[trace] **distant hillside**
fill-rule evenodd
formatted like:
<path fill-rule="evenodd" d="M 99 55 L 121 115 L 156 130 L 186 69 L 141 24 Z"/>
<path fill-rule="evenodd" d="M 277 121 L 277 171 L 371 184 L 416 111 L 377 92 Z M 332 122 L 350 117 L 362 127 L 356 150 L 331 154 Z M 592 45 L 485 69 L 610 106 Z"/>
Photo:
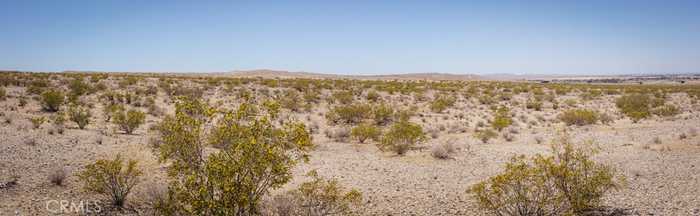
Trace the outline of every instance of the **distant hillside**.
<path fill-rule="evenodd" d="M 261 70 L 234 71 L 229 73 L 232 77 L 252 77 L 275 78 L 302 78 L 321 79 L 325 78 L 332 79 L 354 79 L 377 80 L 477 80 L 482 78 L 478 76 L 470 74 L 463 75 L 459 74 L 435 73 L 420 73 L 406 74 L 384 75 L 344 75 L 328 74 L 305 72 L 296 72 L 272 70 L 261 69 Z"/>

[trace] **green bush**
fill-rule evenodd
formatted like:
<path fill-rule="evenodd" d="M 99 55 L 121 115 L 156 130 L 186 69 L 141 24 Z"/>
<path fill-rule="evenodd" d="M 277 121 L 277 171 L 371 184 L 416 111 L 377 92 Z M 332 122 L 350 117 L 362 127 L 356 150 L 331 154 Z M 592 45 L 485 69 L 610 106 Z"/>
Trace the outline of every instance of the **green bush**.
<path fill-rule="evenodd" d="M 130 110 L 128 111 L 124 111 L 118 112 L 114 117 L 114 121 L 121 129 L 125 131 L 126 134 L 131 134 L 141 125 L 145 122 L 145 113 L 137 110 Z"/>
<path fill-rule="evenodd" d="M 652 98 L 645 94 L 629 94 L 619 97 L 616 101 L 616 105 L 621 112 L 632 119 L 635 123 L 642 119 L 649 117 L 651 113 L 652 103 L 659 103 L 657 99 L 656 102 L 652 102 Z"/>
<path fill-rule="evenodd" d="M 313 171 L 307 175 L 312 178 L 312 180 L 301 184 L 295 194 L 299 202 L 299 206 L 301 207 L 301 212 L 295 212 L 301 215 L 334 215 L 338 214 L 343 215 L 349 213 L 352 209 L 356 208 L 362 204 L 362 193 L 356 189 L 352 189 L 348 191 L 334 179 L 328 180 L 318 176 L 317 172 Z"/>
<path fill-rule="evenodd" d="M 374 123 L 377 125 L 385 125 L 392 122 L 394 114 L 394 109 L 390 106 L 386 104 L 380 104 L 373 107 L 372 112 Z"/>
<path fill-rule="evenodd" d="M 377 92 L 373 90 L 367 93 L 366 98 L 369 101 L 374 102 L 378 102 L 381 98 L 381 97 L 378 92 Z"/>
<path fill-rule="evenodd" d="M 46 118 L 42 116 L 38 117 L 31 117 L 30 120 L 32 124 L 34 129 L 38 129 L 45 121 L 46 123 Z"/>
<path fill-rule="evenodd" d="M 582 148 L 576 148 L 566 139 L 562 139 L 553 149 L 553 156 L 547 156 L 537 155 L 528 162 L 524 156 L 513 157 L 505 166 L 505 171 L 471 187 L 469 191 L 475 198 L 480 208 L 496 215 L 584 215 L 589 210 L 594 209 L 600 205 L 602 196 L 611 190 L 619 188 L 624 179 L 618 177 L 615 171 L 609 166 L 596 163 L 590 159 L 595 151 Z"/>
<path fill-rule="evenodd" d="M 594 124 L 599 120 L 600 116 L 597 111 L 586 109 L 571 109 L 561 113 L 558 117 L 558 119 L 565 123 L 569 126 L 574 125 L 580 126 Z"/>
<path fill-rule="evenodd" d="M 84 129 L 89 123 L 91 115 L 88 109 L 85 107 L 73 105 L 69 109 L 68 116 L 69 114 L 69 119 L 77 124 L 80 129 Z"/>
<path fill-rule="evenodd" d="M 355 124 L 360 123 L 363 119 L 368 118 L 372 110 L 370 105 L 366 104 L 350 104 L 346 105 L 341 105 L 333 107 L 330 111 L 326 113 L 326 119 L 333 124 L 341 123 L 348 124 Z"/>
<path fill-rule="evenodd" d="M 492 122 L 492 127 L 497 130 L 500 131 L 504 128 L 509 127 L 512 123 L 512 117 L 511 119 L 510 113 L 507 108 L 503 107 L 500 107 L 496 112 L 494 118 Z"/>
<path fill-rule="evenodd" d="M 397 122 L 393 124 L 389 130 L 383 137 L 381 141 L 377 144 L 379 149 L 383 151 L 391 150 L 399 155 L 402 155 L 415 146 L 426 139 L 426 137 L 420 125 L 415 124 L 407 121 L 408 120 L 403 120 Z"/>
<path fill-rule="evenodd" d="M 120 153 L 112 160 L 99 160 L 92 164 L 86 166 L 84 171 L 80 172 L 78 176 L 80 180 L 84 183 L 84 188 L 89 191 L 109 196 L 115 206 L 123 206 L 128 196 L 132 190 L 139 182 L 139 178 L 143 173 L 137 166 L 137 161 L 133 160 L 129 160 L 125 165 Z"/>
<path fill-rule="evenodd" d="M 541 111 L 542 109 L 542 105 L 543 105 L 542 101 L 537 99 L 532 99 L 531 97 L 526 103 L 526 108 L 529 109 L 533 109 L 537 111 Z"/>
<path fill-rule="evenodd" d="M 484 143 L 488 143 L 489 140 L 497 137 L 498 135 L 498 133 L 490 129 L 484 129 L 486 130 L 481 130 L 476 132 L 474 135 L 474 137 L 480 140 Z"/>
<path fill-rule="evenodd" d="M 344 105 L 350 104 L 353 102 L 354 98 L 354 96 L 352 92 L 350 91 L 336 91 L 338 92 L 334 92 L 331 97 L 331 101 L 335 103 L 346 104 Z"/>
<path fill-rule="evenodd" d="M 108 104 L 104 106 L 103 111 L 104 117 L 106 122 L 107 122 L 111 121 L 114 116 L 121 112 L 125 109 L 123 105 L 117 104 Z"/>
<path fill-rule="evenodd" d="M 44 110 L 51 112 L 55 112 L 59 110 L 61 105 L 64 103 L 64 95 L 60 91 L 54 90 L 49 90 L 44 92 L 41 96 L 41 104 Z"/>
<path fill-rule="evenodd" d="M 360 124 L 352 129 L 351 132 L 351 136 L 357 138 L 360 143 L 364 143 L 365 140 L 370 139 L 375 140 L 375 141 L 379 140 L 379 136 L 381 135 L 381 130 L 377 127 L 373 125 L 367 124 Z"/>
<path fill-rule="evenodd" d="M 430 109 L 434 112 L 438 113 L 442 113 L 444 110 L 453 106 L 456 100 L 454 97 L 444 96 L 438 96 L 432 101 L 430 105 Z"/>
<path fill-rule="evenodd" d="M 169 192 L 172 196 L 172 205 L 160 205 L 158 212 L 176 213 L 172 215 L 259 215 L 261 199 L 269 194 L 270 190 L 280 187 L 292 179 L 292 168 L 299 162 L 308 160 L 308 152 L 312 148 L 311 137 L 302 123 L 286 122 L 280 126 L 271 121 L 274 117 L 267 113 L 252 114 L 247 111 L 256 106 L 244 102 L 237 110 L 224 113 L 223 116 L 210 115 L 206 118 L 186 112 L 185 109 L 176 109 L 175 116 L 167 116 L 158 127 L 159 136 L 154 146 L 161 162 L 170 164 L 167 171 L 170 179 Z M 221 150 L 204 154 L 205 145 L 218 146 Z M 219 119 L 209 131 L 204 124 L 215 119 Z M 206 110 L 205 107 L 190 107 L 190 110 Z M 205 103 L 199 102 L 187 102 L 191 105 Z"/>

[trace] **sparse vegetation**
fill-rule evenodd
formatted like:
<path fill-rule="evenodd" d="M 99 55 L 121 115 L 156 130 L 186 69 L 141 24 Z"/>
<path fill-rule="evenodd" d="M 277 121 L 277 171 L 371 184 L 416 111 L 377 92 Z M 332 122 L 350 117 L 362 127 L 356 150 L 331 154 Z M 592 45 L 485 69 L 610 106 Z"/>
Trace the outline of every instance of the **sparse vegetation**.
<path fill-rule="evenodd" d="M 139 126 L 143 124 L 145 120 L 145 113 L 138 110 L 131 110 L 127 111 L 123 111 L 119 112 L 114 116 L 114 122 L 127 134 L 132 134 L 134 130 L 136 130 Z"/>
<path fill-rule="evenodd" d="M 89 124 L 91 115 L 90 111 L 85 107 L 74 105 L 70 107 L 69 108 L 68 115 L 69 113 L 69 119 L 74 122 L 78 125 L 79 129 L 83 129 Z"/>
<path fill-rule="evenodd" d="M 565 111 L 558 116 L 559 119 L 567 125 L 575 125 L 580 126 L 594 124 L 600 119 L 598 112 L 592 110 L 586 109 L 572 109 Z"/>
<path fill-rule="evenodd" d="M 112 160 L 101 159 L 92 164 L 87 165 L 83 171 L 78 176 L 83 183 L 85 190 L 109 196 L 113 205 L 121 207 L 125 204 L 127 197 L 135 186 L 140 182 L 140 177 L 143 173 L 137 166 L 138 162 L 134 160 L 130 160 L 125 163 L 121 155 L 118 155 Z"/>
<path fill-rule="evenodd" d="M 43 109 L 50 112 L 54 112 L 59 111 L 61 105 L 63 104 L 64 100 L 64 96 L 60 91 L 54 90 L 50 90 L 45 92 L 41 95 L 41 101 Z"/>
<path fill-rule="evenodd" d="M 580 215 L 589 210 L 593 210 L 600 205 L 602 197 L 611 190 L 620 188 L 622 180 L 610 166 L 596 163 L 590 159 L 596 151 L 575 146 L 563 137 L 553 148 L 553 156 L 546 156 L 538 155 L 528 161 L 525 156 L 514 157 L 506 164 L 504 172 L 473 186 L 470 190 L 479 205 L 479 207 L 496 215 Z"/>
<path fill-rule="evenodd" d="M 360 124 L 352 129 L 351 134 L 351 136 L 357 138 L 360 143 L 364 143 L 366 139 L 371 139 L 375 141 L 379 140 L 379 138 L 381 134 L 381 129 L 373 125 L 367 124 Z"/>
<path fill-rule="evenodd" d="M 422 129 L 419 125 L 404 120 L 395 123 L 390 127 L 389 131 L 385 133 L 381 141 L 377 144 L 380 150 L 384 151 L 388 150 L 394 152 L 399 155 L 403 155 L 409 150 L 416 145 L 426 139 L 425 135 Z"/>

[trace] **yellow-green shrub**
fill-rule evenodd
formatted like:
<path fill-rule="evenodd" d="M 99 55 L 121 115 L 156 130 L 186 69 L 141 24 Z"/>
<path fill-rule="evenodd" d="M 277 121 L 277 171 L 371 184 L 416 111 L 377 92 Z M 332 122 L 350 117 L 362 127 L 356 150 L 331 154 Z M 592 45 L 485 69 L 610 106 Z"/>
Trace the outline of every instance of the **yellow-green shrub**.
<path fill-rule="evenodd" d="M 334 124 L 340 123 L 351 124 L 356 124 L 362 121 L 363 119 L 368 118 L 372 110 L 370 105 L 366 104 L 350 104 L 346 105 L 339 105 L 334 107 L 326 113 L 326 119 L 330 122 Z"/>
<path fill-rule="evenodd" d="M 430 104 L 430 108 L 433 112 L 440 113 L 442 112 L 446 109 L 453 106 L 456 100 L 454 97 L 447 96 L 443 95 L 444 96 L 439 96 L 434 99 Z"/>
<path fill-rule="evenodd" d="M 301 184 L 295 194 L 301 208 L 301 212 L 295 212 L 300 215 L 334 215 L 338 214 L 343 215 L 348 213 L 354 208 L 356 208 L 362 204 L 362 193 L 355 189 L 346 190 L 337 180 L 333 179 L 328 180 L 320 177 L 314 170 L 307 175 L 312 178 L 312 180 Z"/>
<path fill-rule="evenodd" d="M 680 111 L 677 107 L 673 105 L 668 104 L 666 105 L 660 106 L 652 110 L 652 113 L 658 116 L 666 117 L 673 116 L 674 116 L 680 113 Z"/>
<path fill-rule="evenodd" d="M 121 129 L 125 131 L 126 134 L 132 134 L 134 130 L 135 130 L 141 125 L 145 122 L 145 113 L 138 110 L 133 110 L 125 111 L 121 110 L 123 111 L 118 111 L 114 117 L 114 121 Z"/>
<path fill-rule="evenodd" d="M 424 141 L 426 138 L 421 126 L 407 121 L 408 120 L 402 120 L 393 124 L 387 133 L 383 137 L 381 141 L 377 145 L 381 151 L 392 151 L 398 154 L 398 155 L 402 155 L 410 149 L 419 143 Z"/>
<path fill-rule="evenodd" d="M 642 119 L 649 117 L 651 113 L 652 99 L 648 95 L 644 94 L 628 94 L 620 97 L 616 100 L 616 105 L 621 112 L 632 119 L 635 123 Z"/>
<path fill-rule="evenodd" d="M 44 92 L 41 96 L 41 104 L 44 110 L 51 112 L 55 112 L 59 110 L 64 101 L 64 94 L 57 90 L 49 90 Z"/>
<path fill-rule="evenodd" d="M 74 105 L 69 108 L 68 115 L 69 115 L 69 119 L 77 124 L 80 129 L 84 129 L 89 123 L 91 115 L 89 110 L 85 107 Z"/>
<path fill-rule="evenodd" d="M 113 204 L 117 206 L 123 206 L 132 189 L 140 182 L 139 178 L 142 174 L 142 172 L 137 166 L 137 161 L 133 160 L 129 160 L 125 165 L 121 155 L 118 154 L 113 160 L 99 160 L 92 164 L 86 166 L 84 171 L 81 172 L 78 176 L 80 180 L 84 183 L 84 188 L 89 191 L 109 196 L 111 199 Z"/>
<path fill-rule="evenodd" d="M 559 114 L 558 119 L 570 126 L 571 125 L 575 125 L 580 126 L 594 124 L 599 120 L 599 115 L 597 111 L 586 109 L 571 109 L 563 112 Z"/>
<path fill-rule="evenodd" d="M 367 124 L 360 124 L 352 129 L 351 132 L 351 136 L 357 138 L 360 143 L 364 143 L 365 140 L 370 139 L 375 140 L 375 141 L 379 140 L 379 136 L 381 135 L 381 129 L 373 125 Z"/>
<path fill-rule="evenodd" d="M 227 112 L 220 116 L 210 115 L 206 118 L 186 112 L 182 109 L 176 109 L 175 116 L 167 116 L 158 127 L 160 135 L 154 146 L 161 162 L 169 162 L 168 174 L 170 178 L 170 193 L 175 204 L 162 205 L 158 211 L 162 213 L 176 213 L 175 215 L 257 215 L 261 198 L 268 195 L 271 189 L 280 187 L 292 179 L 292 169 L 299 161 L 308 161 L 308 152 L 312 148 L 311 137 L 302 123 L 286 122 L 280 127 L 273 123 L 275 116 L 268 112 L 252 115 L 247 110 L 256 105 L 244 103 L 237 110 Z M 220 150 L 204 156 L 205 145 L 218 146 Z M 209 132 L 204 124 L 214 119 L 220 119 Z M 208 110 L 201 106 L 192 108 L 192 110 Z M 205 104 L 202 102 L 189 102 L 189 104 Z"/>
<path fill-rule="evenodd" d="M 600 205 L 602 196 L 611 190 L 619 188 L 623 179 L 618 177 L 615 171 L 609 166 L 596 163 L 589 158 L 596 152 L 590 149 L 576 148 L 566 139 L 561 139 L 553 149 L 553 156 L 547 156 L 537 155 L 529 161 L 523 156 L 514 157 L 507 163 L 503 172 L 471 187 L 469 191 L 475 198 L 480 208 L 496 215 L 582 215 L 587 211 L 595 208 Z"/>

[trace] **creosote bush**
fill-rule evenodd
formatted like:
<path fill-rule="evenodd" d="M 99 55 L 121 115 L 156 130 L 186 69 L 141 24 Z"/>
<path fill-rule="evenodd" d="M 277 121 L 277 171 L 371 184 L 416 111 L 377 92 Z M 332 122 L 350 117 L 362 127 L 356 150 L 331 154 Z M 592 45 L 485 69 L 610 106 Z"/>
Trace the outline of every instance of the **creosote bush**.
<path fill-rule="evenodd" d="M 128 196 L 134 187 L 139 183 L 142 172 L 137 166 L 137 161 L 133 160 L 130 160 L 125 164 L 123 159 L 119 153 L 113 160 L 101 159 L 92 164 L 86 166 L 84 171 L 80 172 L 78 176 L 80 180 L 84 183 L 84 188 L 89 191 L 109 196 L 115 206 L 123 206 Z"/>
<path fill-rule="evenodd" d="M 88 109 L 88 108 L 80 106 L 74 105 L 73 105 L 69 107 L 68 116 L 69 114 L 69 119 L 74 122 L 78 125 L 79 129 L 83 129 L 89 124 L 91 115 Z"/>
<path fill-rule="evenodd" d="M 158 125 L 159 139 L 154 146 L 160 161 L 172 164 L 168 167 L 170 204 L 159 207 L 158 212 L 179 215 L 253 215 L 260 214 L 260 203 L 262 198 L 267 195 L 271 189 L 279 188 L 292 179 L 292 169 L 296 163 L 309 160 L 307 152 L 312 148 L 311 137 L 303 124 L 287 121 L 282 125 L 273 124 L 279 112 L 279 106 L 267 106 L 260 111 L 254 104 L 242 103 L 236 111 L 204 112 L 209 109 L 205 102 L 189 99 L 176 102 L 176 112 L 174 116 L 168 116 Z M 204 149 L 206 145 L 218 147 L 219 151 L 205 154 Z M 217 119 L 212 128 L 204 125 Z M 253 109 L 259 110 L 257 114 L 249 111 Z"/>
<path fill-rule="evenodd" d="M 415 124 L 410 122 L 406 120 L 402 120 L 395 123 L 390 127 L 389 131 L 385 134 L 382 139 L 377 145 L 381 151 L 392 151 L 400 155 L 404 155 L 405 153 L 416 145 L 426 140 L 426 137 L 420 125 Z"/>
<path fill-rule="evenodd" d="M 620 97 L 615 101 L 616 105 L 621 112 L 634 121 L 632 122 L 637 122 L 642 119 L 648 118 L 651 114 L 651 109 L 658 106 L 663 105 L 663 99 L 652 99 L 649 95 L 643 94 L 628 94 Z"/>
<path fill-rule="evenodd" d="M 442 95 L 443 96 L 438 96 L 432 101 L 430 105 L 430 109 L 434 112 L 439 113 L 441 113 L 448 108 L 452 107 L 456 101 L 454 97 Z"/>
<path fill-rule="evenodd" d="M 0 101 L 2 101 L 6 99 L 6 95 L 7 95 L 5 88 L 1 87 L 0 88 Z"/>
<path fill-rule="evenodd" d="M 498 133 L 490 129 L 484 129 L 477 131 L 474 135 L 474 137 L 480 140 L 484 143 L 488 143 L 489 140 L 494 138 L 498 137 Z"/>
<path fill-rule="evenodd" d="M 41 98 L 41 104 L 43 109 L 50 112 L 54 112 L 59 111 L 60 107 L 64 102 L 64 98 L 65 96 L 60 91 L 54 90 L 49 90 L 42 93 Z"/>
<path fill-rule="evenodd" d="M 343 215 L 349 213 L 352 208 L 361 205 L 362 201 L 362 193 L 355 189 L 346 190 L 336 179 L 325 179 L 319 176 L 315 171 L 311 171 L 307 176 L 311 177 L 313 180 L 301 184 L 297 190 L 293 192 L 294 195 L 298 201 L 298 205 L 300 206 L 300 212 L 295 213 L 299 215 L 321 216 L 330 215 Z"/>
<path fill-rule="evenodd" d="M 367 124 L 360 124 L 352 129 L 351 132 L 351 136 L 352 136 L 357 139 L 360 143 L 364 143 L 366 139 L 371 139 L 375 141 L 379 140 L 379 136 L 381 135 L 381 129 L 373 125 Z"/>
<path fill-rule="evenodd" d="M 614 169 L 607 165 L 596 163 L 590 159 L 597 150 L 574 146 L 565 135 L 561 139 L 557 140 L 552 149 L 553 156 L 536 155 L 530 161 L 523 155 L 514 157 L 505 165 L 505 171 L 471 187 L 469 191 L 476 200 L 480 208 L 496 215 L 583 215 L 588 211 L 600 206 L 602 197 L 608 192 L 621 186 L 624 178 L 617 175 Z"/>
<path fill-rule="evenodd" d="M 580 126 L 594 124 L 599 120 L 600 116 L 597 111 L 586 109 L 571 109 L 561 113 L 557 118 L 567 125 L 575 125 Z"/>
<path fill-rule="evenodd" d="M 118 112 L 114 117 L 114 122 L 127 134 L 132 134 L 134 130 L 135 130 L 141 125 L 145 122 L 145 113 L 134 109 L 135 110 L 124 111 Z"/>
<path fill-rule="evenodd" d="M 492 122 L 492 127 L 497 130 L 500 131 L 504 128 L 509 127 L 512 123 L 512 121 L 509 110 L 505 107 L 500 107 L 496 112 L 494 118 Z"/>

